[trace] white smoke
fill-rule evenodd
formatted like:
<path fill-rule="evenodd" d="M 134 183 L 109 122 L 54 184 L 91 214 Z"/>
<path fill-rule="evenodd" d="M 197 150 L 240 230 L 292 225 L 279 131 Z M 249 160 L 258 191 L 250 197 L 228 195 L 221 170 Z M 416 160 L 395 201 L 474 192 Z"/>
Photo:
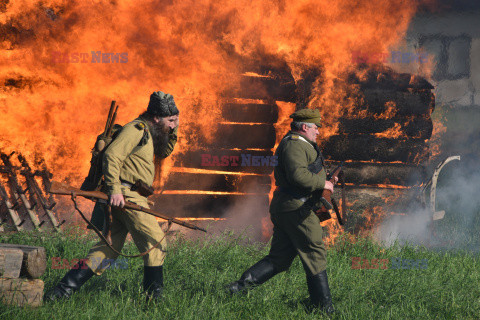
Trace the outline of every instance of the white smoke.
<path fill-rule="evenodd" d="M 420 202 L 412 201 L 404 205 L 402 209 L 405 215 L 393 215 L 383 221 L 375 234 L 375 238 L 387 245 L 392 245 L 396 240 L 400 244 L 408 243 L 422 245 L 429 247 L 458 248 L 478 250 L 478 245 L 472 247 L 472 242 L 479 243 L 478 234 L 480 223 L 480 196 L 478 192 L 480 188 L 480 166 L 477 161 L 469 159 L 463 159 L 459 162 L 455 161 L 448 164 L 443 168 L 438 179 L 436 197 L 436 211 L 445 210 L 445 217 L 441 220 L 433 221 L 433 214 L 428 205 L 429 198 L 427 197 L 427 208 L 423 207 Z"/>

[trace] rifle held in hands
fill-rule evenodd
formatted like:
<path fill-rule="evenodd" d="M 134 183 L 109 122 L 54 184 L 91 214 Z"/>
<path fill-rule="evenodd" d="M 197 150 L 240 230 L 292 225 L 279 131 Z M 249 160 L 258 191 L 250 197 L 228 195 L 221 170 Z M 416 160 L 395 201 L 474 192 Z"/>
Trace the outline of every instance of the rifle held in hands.
<path fill-rule="evenodd" d="M 100 191 L 87 191 L 81 190 L 60 182 L 52 181 L 51 187 L 49 193 L 61 195 L 81 196 L 95 201 L 101 199 L 106 201 L 110 200 L 109 199 L 108 195 Z M 206 230 L 197 226 L 159 213 L 153 210 L 149 209 L 128 201 L 126 201 L 124 206 L 125 208 L 144 212 L 154 216 L 191 229 L 200 231 L 207 232 Z"/>
<path fill-rule="evenodd" d="M 335 199 L 332 196 L 332 191 L 325 189 L 323 189 L 320 197 L 317 202 L 322 203 L 320 207 L 316 206 L 312 209 L 317 215 L 320 219 L 320 221 L 324 221 L 331 218 L 330 211 L 333 208 L 336 214 L 339 224 L 343 226 L 344 224 L 343 219 Z M 336 182 L 336 178 L 340 178 L 341 175 L 343 175 L 342 166 L 343 168 L 343 161 L 328 175 L 326 180 L 331 182 L 334 186 Z M 342 209 L 345 208 L 345 201 L 346 200 L 342 199 Z"/>

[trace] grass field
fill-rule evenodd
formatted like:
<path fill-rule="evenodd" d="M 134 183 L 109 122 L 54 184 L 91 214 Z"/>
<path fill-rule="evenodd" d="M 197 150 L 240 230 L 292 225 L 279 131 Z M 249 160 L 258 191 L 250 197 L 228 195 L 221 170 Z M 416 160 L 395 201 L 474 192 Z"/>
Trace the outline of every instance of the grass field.
<path fill-rule="evenodd" d="M 216 238 L 190 240 L 180 236 L 170 239 L 166 265 L 164 300 L 156 305 L 145 305 L 142 292 L 143 263 L 141 259 L 128 259 L 128 268 L 109 269 L 100 277 L 95 277 L 85 284 L 70 300 L 46 304 L 38 308 L 23 308 L 0 305 L 0 319 L 238 319 L 318 319 L 327 317 L 317 311 L 311 311 L 308 305 L 308 296 L 304 272 L 298 257 L 289 271 L 280 274 L 263 285 L 252 290 L 246 294 L 231 296 L 223 292 L 224 285 L 238 278 L 245 269 L 254 263 L 268 252 L 268 244 L 252 242 L 238 235 L 226 233 Z M 336 312 L 332 319 L 480 319 L 480 266 L 478 254 L 458 251 L 432 251 L 425 248 L 412 246 L 394 246 L 386 249 L 367 239 L 357 239 L 354 243 L 344 237 L 328 250 L 328 274 Z M 49 263 L 43 278 L 47 290 L 62 278 L 66 270 L 51 269 L 52 257 L 61 257 L 69 260 L 84 257 L 95 240 L 95 235 L 81 235 L 72 228 L 65 236 L 34 233 L 20 233 L 0 236 L 0 242 L 45 246 Z M 352 269 L 352 257 L 367 259 L 389 259 L 388 269 Z M 427 268 L 392 269 L 393 258 L 414 260 L 427 259 Z M 138 252 L 130 241 L 123 251 L 132 254 Z"/>

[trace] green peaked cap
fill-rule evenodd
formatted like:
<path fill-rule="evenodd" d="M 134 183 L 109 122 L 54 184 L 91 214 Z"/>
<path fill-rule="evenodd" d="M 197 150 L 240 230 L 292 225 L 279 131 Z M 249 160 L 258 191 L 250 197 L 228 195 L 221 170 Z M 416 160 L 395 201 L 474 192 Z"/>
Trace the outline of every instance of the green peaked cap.
<path fill-rule="evenodd" d="M 290 115 L 290 118 L 293 118 L 293 121 L 298 122 L 314 123 L 315 124 L 319 127 L 321 127 L 321 117 L 320 112 L 316 109 L 301 109 Z"/>

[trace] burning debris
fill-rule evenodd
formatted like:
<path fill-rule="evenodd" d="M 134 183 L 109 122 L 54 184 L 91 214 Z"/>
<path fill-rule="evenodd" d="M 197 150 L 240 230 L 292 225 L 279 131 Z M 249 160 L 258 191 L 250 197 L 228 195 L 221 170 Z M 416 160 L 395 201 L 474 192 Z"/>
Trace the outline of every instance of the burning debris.
<path fill-rule="evenodd" d="M 1 218 L 0 229 L 5 230 L 7 226 L 12 228 L 17 231 L 30 229 L 39 230 L 44 226 L 45 222 L 49 221 L 51 226 L 55 231 L 60 232 L 60 227 L 65 221 L 59 223 L 53 209 L 56 204 L 51 196 L 48 196 L 45 190 L 49 190 L 52 174 L 45 169 L 33 171 L 26 159 L 20 154 L 16 155 L 20 166 L 13 165 L 11 158 L 16 152 L 12 152 L 9 156 L 1 151 L 1 158 L 4 165 L 0 166 L 0 171 L 2 178 L 0 181 Z M 37 180 L 41 180 L 42 188 Z"/>

